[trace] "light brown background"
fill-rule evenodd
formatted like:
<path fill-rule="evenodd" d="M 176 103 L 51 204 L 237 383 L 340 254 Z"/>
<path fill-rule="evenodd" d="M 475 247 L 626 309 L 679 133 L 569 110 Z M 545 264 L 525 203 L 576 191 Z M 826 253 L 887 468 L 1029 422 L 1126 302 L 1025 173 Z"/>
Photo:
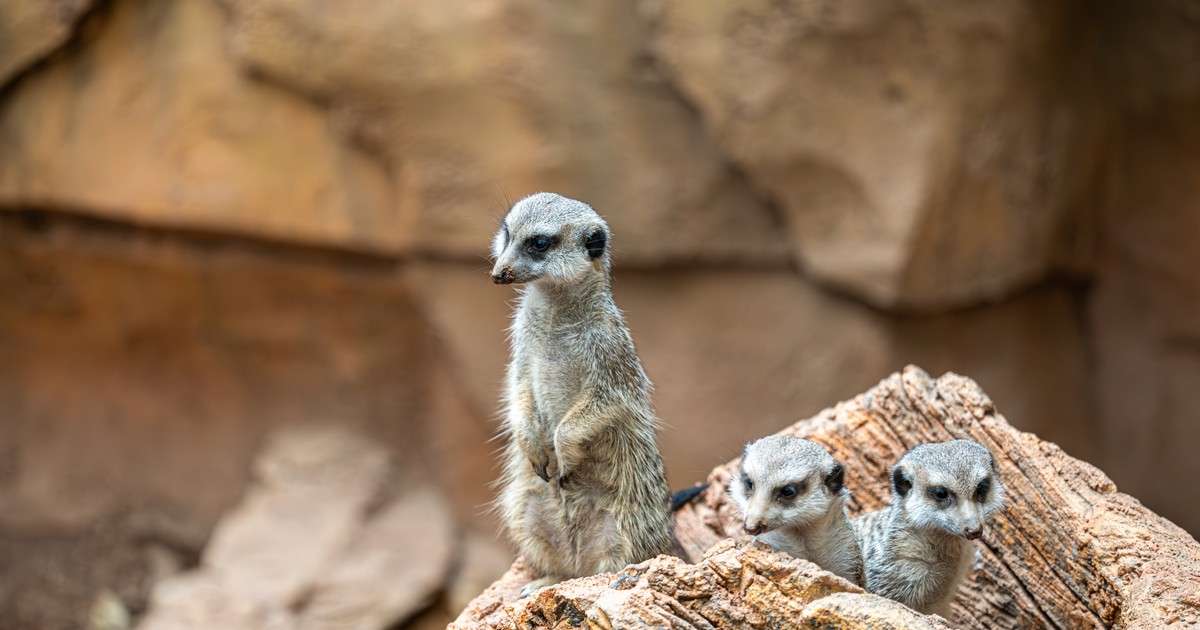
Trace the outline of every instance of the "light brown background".
<path fill-rule="evenodd" d="M 1200 14 L 1192 4 L 1153 0 L 1014 2 L 629 0 L 458 0 L 301 2 L 294 0 L 12 0 L 0 7 L 0 608 L 17 621 L 40 601 L 88 601 L 98 583 L 125 584 L 131 601 L 144 596 L 148 572 L 137 561 L 144 514 L 156 515 L 154 534 L 193 554 L 245 486 L 252 455 L 275 426 L 332 422 L 356 427 L 389 445 L 406 469 L 406 482 L 442 486 L 463 528 L 492 536 L 496 523 L 481 507 L 490 499 L 497 400 L 511 290 L 489 284 L 485 254 L 496 216 L 522 195 L 547 189 L 590 202 L 614 229 L 614 290 L 656 389 L 663 453 L 674 488 L 688 486 L 757 438 L 861 391 L 908 363 L 975 377 L 1010 421 L 1105 469 L 1120 487 L 1193 533 L 1200 527 L 1200 149 Z"/>

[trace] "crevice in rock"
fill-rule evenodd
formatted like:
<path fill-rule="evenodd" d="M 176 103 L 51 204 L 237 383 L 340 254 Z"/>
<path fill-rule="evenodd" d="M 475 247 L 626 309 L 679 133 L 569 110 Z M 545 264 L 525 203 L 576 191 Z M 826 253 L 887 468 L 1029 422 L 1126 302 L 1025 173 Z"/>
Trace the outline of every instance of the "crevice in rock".
<path fill-rule="evenodd" d="M 16 70 L 4 83 L 0 84 L 0 105 L 4 101 L 6 96 L 27 76 L 50 64 L 70 50 L 82 45 L 94 37 L 103 26 L 103 21 L 110 9 L 113 0 L 91 0 L 91 5 L 76 17 L 71 27 L 71 33 L 60 43 L 29 62 L 23 67 Z"/>
<path fill-rule="evenodd" d="M 308 244 L 289 240 L 189 227 L 154 225 L 126 219 L 113 219 L 78 210 L 58 207 L 0 207 L 0 230 L 35 238 L 51 238 L 57 234 L 68 234 L 72 237 L 92 239 L 99 244 L 124 247 L 133 242 L 160 246 L 179 246 L 202 251 L 236 251 L 265 255 L 283 261 L 319 262 L 379 273 L 392 273 L 411 259 L 407 255 L 372 252 L 323 244 Z"/>

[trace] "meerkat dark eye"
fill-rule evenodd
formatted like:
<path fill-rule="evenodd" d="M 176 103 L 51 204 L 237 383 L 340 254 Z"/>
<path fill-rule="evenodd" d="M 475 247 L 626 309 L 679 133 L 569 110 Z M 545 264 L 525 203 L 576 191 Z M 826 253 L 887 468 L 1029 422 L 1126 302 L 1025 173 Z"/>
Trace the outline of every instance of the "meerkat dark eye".
<path fill-rule="evenodd" d="M 744 484 L 745 488 L 749 491 L 753 490 L 753 484 L 752 480 L 748 477 L 747 477 L 745 478 L 744 479 Z"/>
<path fill-rule="evenodd" d="M 990 489 L 990 480 L 986 479 L 979 483 L 975 491 L 975 495 L 976 499 L 981 501 L 985 499 Z"/>
<path fill-rule="evenodd" d="M 784 498 L 791 498 L 797 495 L 797 490 L 795 486 L 789 485 L 783 487 L 779 489 L 779 495 Z"/>
<path fill-rule="evenodd" d="M 532 237 L 530 242 L 530 246 L 534 251 L 543 252 L 550 248 L 551 242 L 549 238 L 542 236 Z"/>
<path fill-rule="evenodd" d="M 930 489 L 929 494 L 935 499 L 939 501 L 944 501 L 948 500 L 950 496 L 950 492 L 946 488 L 940 487 L 935 487 Z"/>

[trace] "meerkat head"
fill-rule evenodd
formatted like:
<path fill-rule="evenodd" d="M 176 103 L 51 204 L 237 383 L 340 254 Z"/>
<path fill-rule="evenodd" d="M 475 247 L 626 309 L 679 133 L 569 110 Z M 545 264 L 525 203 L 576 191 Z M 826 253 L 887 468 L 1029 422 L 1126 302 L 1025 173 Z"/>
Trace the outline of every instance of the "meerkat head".
<path fill-rule="evenodd" d="M 959 439 L 950 442 L 920 445 L 907 452 L 893 469 L 891 478 L 894 494 L 893 502 L 902 506 L 907 519 L 921 529 L 937 529 L 972 540 L 979 538 L 982 534 L 984 522 L 1004 505 L 1003 488 L 996 470 L 993 456 L 987 448 L 973 441 Z"/>
<path fill-rule="evenodd" d="M 492 251 L 495 261 L 492 278 L 496 284 L 527 283 L 542 281 L 576 284 L 590 273 L 606 271 L 608 263 L 607 248 L 610 233 L 604 220 L 587 204 L 551 193 L 539 193 L 524 198 L 517 202 L 505 216 L 493 240 Z"/>
<path fill-rule="evenodd" d="M 844 488 L 844 468 L 823 447 L 809 440 L 776 435 L 753 441 L 746 446 L 738 472 L 730 482 L 730 493 L 744 516 L 744 529 L 748 534 L 757 535 L 786 526 L 803 527 L 810 525 L 834 509 L 840 509 L 847 492 Z"/>

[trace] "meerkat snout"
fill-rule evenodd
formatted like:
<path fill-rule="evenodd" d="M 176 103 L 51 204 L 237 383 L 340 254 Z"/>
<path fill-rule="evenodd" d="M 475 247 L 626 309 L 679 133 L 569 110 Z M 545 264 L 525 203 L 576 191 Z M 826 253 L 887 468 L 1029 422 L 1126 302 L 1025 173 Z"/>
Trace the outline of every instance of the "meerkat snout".
<path fill-rule="evenodd" d="M 601 276 L 606 272 L 608 261 L 607 251 L 608 233 L 606 224 L 590 207 L 580 202 L 549 193 L 540 193 L 521 200 L 519 211 L 507 215 L 493 238 L 491 251 L 495 261 L 491 278 L 495 284 L 527 284 L 541 281 L 564 284 L 578 284 L 590 275 Z"/>
<path fill-rule="evenodd" d="M 730 493 L 743 515 L 743 530 L 777 550 L 811 561 L 825 569 L 861 585 L 861 554 L 844 508 L 844 502 L 849 493 L 844 487 L 845 468 L 821 446 L 808 440 L 777 435 L 760 439 L 746 446 L 738 472 L 730 484 Z"/>
<path fill-rule="evenodd" d="M 892 478 L 894 491 L 913 523 L 919 527 L 938 529 L 972 541 L 982 537 L 984 522 L 1003 505 L 1003 488 L 996 480 L 993 458 L 987 449 L 976 443 L 965 440 L 958 440 L 940 445 L 922 445 L 909 452 L 894 468 Z"/>
<path fill-rule="evenodd" d="M 803 526 L 826 514 L 831 504 L 843 491 L 844 468 L 820 446 L 810 441 L 784 436 L 770 436 L 748 444 L 744 452 L 738 476 L 731 485 L 731 494 L 744 515 L 744 528 L 747 534 L 756 535 L 771 531 L 785 525 Z"/>

